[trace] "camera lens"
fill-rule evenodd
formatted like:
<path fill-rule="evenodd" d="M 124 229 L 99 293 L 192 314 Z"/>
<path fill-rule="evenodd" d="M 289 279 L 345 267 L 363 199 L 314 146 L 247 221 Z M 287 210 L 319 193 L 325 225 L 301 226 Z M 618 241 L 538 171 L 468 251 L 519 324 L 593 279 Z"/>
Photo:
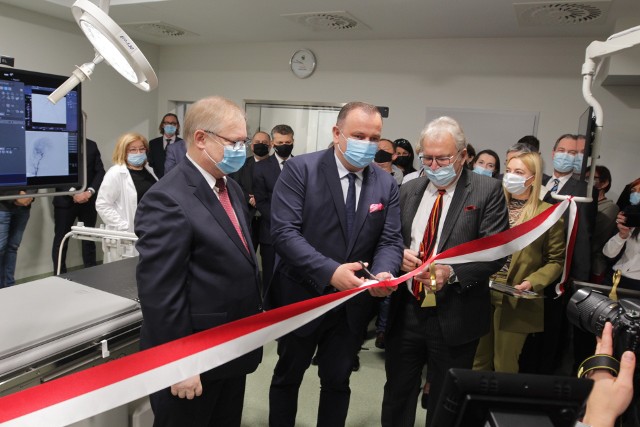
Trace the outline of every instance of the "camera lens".
<path fill-rule="evenodd" d="M 597 335 L 601 334 L 604 324 L 608 319 L 615 327 L 615 319 L 619 316 L 621 309 L 618 303 L 599 293 L 584 289 L 578 289 L 571 298 L 567 308 L 567 315 L 570 321 L 575 325 L 586 331 Z"/>

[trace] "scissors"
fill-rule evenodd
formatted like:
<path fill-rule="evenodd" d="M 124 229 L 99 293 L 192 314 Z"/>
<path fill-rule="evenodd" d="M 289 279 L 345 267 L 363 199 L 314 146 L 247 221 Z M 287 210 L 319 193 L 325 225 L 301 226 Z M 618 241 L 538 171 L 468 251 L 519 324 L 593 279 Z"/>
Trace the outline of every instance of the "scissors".
<path fill-rule="evenodd" d="M 362 261 L 358 261 L 358 263 L 362 266 L 362 270 L 366 273 L 370 280 L 378 280 L 367 268 L 365 263 Z"/>

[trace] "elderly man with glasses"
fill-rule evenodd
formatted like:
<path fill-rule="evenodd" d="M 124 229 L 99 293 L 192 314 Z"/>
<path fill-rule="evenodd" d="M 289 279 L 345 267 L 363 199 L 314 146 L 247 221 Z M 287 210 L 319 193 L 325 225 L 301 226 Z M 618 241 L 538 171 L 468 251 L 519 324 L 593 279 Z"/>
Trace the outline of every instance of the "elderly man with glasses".
<path fill-rule="evenodd" d="M 145 194 L 139 205 L 135 223 L 135 231 L 139 238 L 136 246 L 139 253 L 137 280 L 143 319 L 141 334 L 141 347 L 145 349 L 261 312 L 260 283 L 257 258 L 251 244 L 249 214 L 240 185 L 226 176 L 243 166 L 246 157 L 245 142 L 247 137 L 245 115 L 235 103 L 220 97 L 209 97 L 194 103 L 187 112 L 184 129 L 187 147 L 186 159 L 177 165 L 171 173 L 171 179 L 162 179 Z M 258 349 L 214 369 L 186 379 L 151 395 L 151 404 L 155 417 L 154 426 L 240 426 L 244 398 L 246 375 L 256 369 L 261 359 L 262 350 Z"/>

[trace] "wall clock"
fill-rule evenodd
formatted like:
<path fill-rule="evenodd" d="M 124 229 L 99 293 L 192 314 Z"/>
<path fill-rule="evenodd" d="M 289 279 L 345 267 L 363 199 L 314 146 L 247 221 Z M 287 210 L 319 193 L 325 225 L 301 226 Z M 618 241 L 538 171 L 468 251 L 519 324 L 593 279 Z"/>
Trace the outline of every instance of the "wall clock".
<path fill-rule="evenodd" d="M 315 55 L 310 50 L 306 49 L 300 49 L 295 52 L 292 56 L 290 60 L 290 66 L 291 70 L 296 77 L 301 78 L 306 78 L 310 76 L 315 70 L 317 63 Z"/>

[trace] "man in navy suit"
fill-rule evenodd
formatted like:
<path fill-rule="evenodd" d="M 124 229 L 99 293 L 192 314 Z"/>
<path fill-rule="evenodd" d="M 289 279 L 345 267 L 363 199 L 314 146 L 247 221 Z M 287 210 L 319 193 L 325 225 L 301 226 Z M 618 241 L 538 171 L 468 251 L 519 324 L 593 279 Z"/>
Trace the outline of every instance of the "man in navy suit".
<path fill-rule="evenodd" d="M 161 136 L 150 140 L 149 145 L 148 161 L 150 166 L 154 169 L 154 172 L 158 178 L 162 178 L 166 173 L 165 167 L 166 153 L 171 146 L 182 140 L 179 136 L 180 132 L 180 124 L 176 115 L 172 113 L 166 113 L 159 126 Z M 181 148 L 185 148 L 184 141 Z M 186 150 L 182 152 L 185 154 Z"/>
<path fill-rule="evenodd" d="M 143 316 L 140 346 L 144 349 L 261 312 L 261 305 L 258 263 L 250 241 L 248 213 L 239 184 L 225 176 L 241 168 L 245 158 L 246 123 L 242 110 L 231 101 L 218 97 L 209 97 L 193 103 L 185 119 L 185 133 L 188 149 L 187 157 L 171 172 L 171 179 L 161 180 L 144 195 L 136 212 L 135 231 L 139 238 L 136 247 L 139 253 L 137 272 L 138 289 Z M 217 368 L 189 378 L 151 395 L 151 403 L 155 418 L 154 426 L 240 426 L 244 395 L 246 374 L 254 371 L 260 362 L 262 350 L 258 349 Z"/>
<path fill-rule="evenodd" d="M 291 155 L 294 145 L 294 131 L 290 126 L 282 124 L 274 127 L 271 132 L 272 142 L 275 152 L 266 160 L 255 165 L 254 170 L 254 191 L 256 207 L 261 214 L 262 218 L 260 225 L 259 235 L 260 251 L 262 263 L 262 276 L 263 282 L 267 287 L 272 277 L 275 257 L 271 234 L 271 202 L 276 182 L 286 162 Z"/>
<path fill-rule="evenodd" d="M 239 171 L 230 175 L 241 187 L 244 193 L 252 221 L 252 239 L 254 248 L 256 252 L 259 244 L 259 235 L 262 216 L 257 210 L 256 205 L 255 193 L 253 189 L 254 173 L 254 168 L 257 163 L 268 159 L 272 143 L 270 135 L 266 132 L 258 131 L 253 136 L 250 147 L 253 155 L 248 156 L 245 163 Z"/>
<path fill-rule="evenodd" d="M 423 284 L 426 296 L 417 288 L 415 294 L 403 285 L 392 296 L 385 344 L 386 354 L 385 366 L 387 381 L 385 385 L 382 412 L 382 426 L 387 427 L 413 426 L 423 367 L 427 365 L 431 384 L 428 404 L 426 426 L 431 424 L 446 372 L 451 368 L 471 368 L 479 339 L 489 332 L 491 312 L 489 278 L 504 265 L 505 258 L 494 261 L 435 266 L 435 286 L 431 283 L 429 271 L 416 276 Z M 400 193 L 402 232 L 405 247 L 402 270 L 412 271 L 428 259 L 424 248 L 434 248 L 433 255 L 464 243 L 501 232 L 509 228 L 506 201 L 500 181 L 473 173 L 465 167 L 467 143 L 463 131 L 456 121 L 448 117 L 441 117 L 428 124 L 422 132 L 420 142 L 422 149 L 421 159 L 426 175 L 402 185 Z M 432 220 L 431 214 L 438 203 L 441 208 L 440 221 Z M 432 234 L 433 240 L 426 238 Z M 438 225 L 430 230 L 432 224 Z"/>
<path fill-rule="evenodd" d="M 362 267 L 357 261 L 367 262 L 371 271 L 380 278 L 387 278 L 396 273 L 402 259 L 398 187 L 393 177 L 372 164 L 381 135 L 382 119 L 376 107 L 368 104 L 356 102 L 345 105 L 340 112 L 332 132 L 334 145 L 327 150 L 299 156 L 288 161 L 274 189 L 271 208 L 272 236 L 278 259 L 268 294 L 271 307 L 278 307 L 330 293 L 355 288 L 364 282 Z M 319 318 L 281 338 L 278 343 L 278 360 L 271 383 L 269 425 L 274 426 L 295 426 L 298 392 L 305 372 L 317 347 L 318 373 L 321 385 L 317 426 L 343 427 L 347 416 L 350 397 L 349 379 L 357 352 L 375 300 L 372 296 L 387 296 L 392 289 L 375 289 L 368 293 L 363 293 Z"/>

